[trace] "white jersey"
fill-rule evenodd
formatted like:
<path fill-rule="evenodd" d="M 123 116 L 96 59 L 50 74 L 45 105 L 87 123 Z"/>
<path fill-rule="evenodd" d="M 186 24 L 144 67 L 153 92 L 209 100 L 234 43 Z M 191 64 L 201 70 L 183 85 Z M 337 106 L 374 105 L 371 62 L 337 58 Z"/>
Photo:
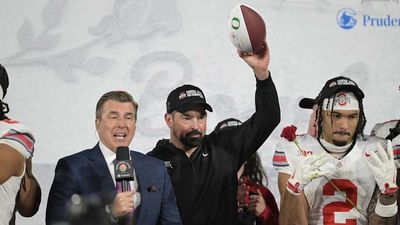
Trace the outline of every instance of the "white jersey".
<path fill-rule="evenodd" d="M 2 120 L 0 123 L 0 143 L 9 145 L 22 154 L 24 157 L 26 159 L 32 156 L 33 152 L 34 139 L 26 127 L 16 121 L 10 120 Z M 8 179 L 7 181 L 0 185 L 0 224 L 8 225 L 13 215 L 15 204 L 15 200 L 18 192 L 20 188 L 20 184 L 25 172 L 24 172 L 20 176 L 14 176 Z M 25 164 L 24 166 L 24 170 L 25 171 Z"/>
<path fill-rule="evenodd" d="M 16 177 L 17 176 L 14 176 L 10 178 L 4 183 L 0 185 L 0 225 L 8 225 L 14 213 L 15 201 L 17 194 L 20 188 L 20 184 L 25 172 L 23 172 L 20 176 Z"/>
<path fill-rule="evenodd" d="M 309 224 L 353 224 L 362 225 L 367 224 L 367 209 L 375 188 L 376 184 L 373 173 L 369 169 L 363 160 L 363 154 L 367 149 L 376 148 L 376 141 L 371 139 L 366 140 L 358 140 L 351 151 L 341 159 L 337 159 L 331 155 L 329 161 L 324 165 L 335 171 L 332 176 L 326 177 L 321 177 L 314 180 L 303 189 L 309 206 L 309 213 L 308 218 Z M 293 170 L 304 156 L 295 143 L 282 138 L 276 148 L 273 159 L 274 168 L 280 173 L 291 174 Z M 296 141 L 305 154 L 310 155 L 325 151 L 316 138 L 309 135 L 297 136 Z"/>
<path fill-rule="evenodd" d="M 8 144 L 9 145 L 21 153 L 26 159 L 33 156 L 34 146 L 34 138 L 30 131 L 30 129 L 17 121 L 8 119 L 6 120 L 0 120 L 0 143 Z"/>

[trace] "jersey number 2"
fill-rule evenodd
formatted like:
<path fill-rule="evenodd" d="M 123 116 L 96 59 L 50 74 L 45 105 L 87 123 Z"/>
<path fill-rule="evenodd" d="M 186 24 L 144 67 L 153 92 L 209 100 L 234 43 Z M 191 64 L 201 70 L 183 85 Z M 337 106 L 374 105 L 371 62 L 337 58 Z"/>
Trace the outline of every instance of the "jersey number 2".
<path fill-rule="evenodd" d="M 323 223 L 326 225 L 356 225 L 357 223 L 356 219 L 346 219 L 346 223 L 339 223 L 335 222 L 335 212 L 346 212 L 351 211 L 353 207 L 352 202 L 357 207 L 357 188 L 350 180 L 344 179 L 332 179 L 330 180 L 349 200 L 346 199 L 346 202 L 333 202 L 326 205 L 323 209 Z M 323 190 L 323 196 L 333 196 L 337 190 L 332 184 L 328 182 L 324 185 Z M 348 201 L 351 200 L 352 204 Z"/>

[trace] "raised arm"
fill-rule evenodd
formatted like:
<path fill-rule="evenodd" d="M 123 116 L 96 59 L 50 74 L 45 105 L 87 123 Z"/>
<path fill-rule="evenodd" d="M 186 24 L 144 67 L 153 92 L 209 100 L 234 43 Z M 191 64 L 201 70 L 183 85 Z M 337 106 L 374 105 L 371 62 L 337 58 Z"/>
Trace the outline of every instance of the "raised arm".
<path fill-rule="evenodd" d="M 301 224 L 308 224 L 307 218 L 308 212 L 308 205 L 303 190 L 311 181 L 319 177 L 328 175 L 333 172 L 328 169 L 322 169 L 322 167 L 328 160 L 329 155 L 325 152 L 315 154 L 306 156 L 301 159 L 299 163 L 290 176 L 280 173 L 279 184 L 279 189 L 281 193 L 284 193 L 281 198 L 281 203 L 280 224 L 286 225 Z"/>
<path fill-rule="evenodd" d="M 238 168 L 255 152 L 256 152 L 269 136 L 280 122 L 280 111 L 278 95 L 274 83 L 271 78 L 268 68 L 269 64 L 269 51 L 266 43 L 265 52 L 261 55 L 248 55 L 242 52 L 238 52 L 239 56 L 251 67 L 256 77 L 255 112 L 252 116 L 241 125 L 224 132 L 216 132 L 218 133 L 215 139 L 219 142 L 223 142 L 223 145 L 227 146 L 227 149 L 232 155 L 239 156 L 237 164 Z"/>
<path fill-rule="evenodd" d="M 396 224 L 396 217 L 398 209 L 397 202 L 397 196 L 398 188 L 396 183 L 397 171 L 395 167 L 392 145 L 391 141 L 388 141 L 386 151 L 379 142 L 375 151 L 369 151 L 365 152 L 364 157 L 365 162 L 374 175 L 377 185 L 377 186 L 368 208 L 368 218 L 369 224 L 383 225 L 386 224 Z"/>

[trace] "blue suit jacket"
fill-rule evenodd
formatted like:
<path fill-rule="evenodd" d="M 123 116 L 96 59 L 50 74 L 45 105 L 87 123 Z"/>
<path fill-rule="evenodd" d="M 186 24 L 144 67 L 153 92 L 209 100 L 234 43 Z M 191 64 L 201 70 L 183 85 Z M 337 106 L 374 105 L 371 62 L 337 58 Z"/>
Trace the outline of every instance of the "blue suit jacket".
<path fill-rule="evenodd" d="M 88 149 L 72 155 L 63 158 L 58 161 L 55 171 L 55 176 L 50 191 L 47 205 L 46 216 L 46 224 L 49 225 L 55 222 L 64 221 L 67 219 L 67 203 L 73 194 L 86 195 L 97 194 L 102 197 L 102 205 L 107 205 L 111 203 L 116 194 L 116 190 L 112 178 L 105 160 L 98 144 L 92 149 Z M 175 196 L 173 190 L 170 179 L 163 162 L 159 160 L 131 150 L 130 152 L 138 183 L 138 190 L 141 194 L 141 201 L 140 205 L 135 211 L 138 225 L 153 225 L 157 224 L 174 225 L 181 225 L 181 220 L 177 209 Z"/>

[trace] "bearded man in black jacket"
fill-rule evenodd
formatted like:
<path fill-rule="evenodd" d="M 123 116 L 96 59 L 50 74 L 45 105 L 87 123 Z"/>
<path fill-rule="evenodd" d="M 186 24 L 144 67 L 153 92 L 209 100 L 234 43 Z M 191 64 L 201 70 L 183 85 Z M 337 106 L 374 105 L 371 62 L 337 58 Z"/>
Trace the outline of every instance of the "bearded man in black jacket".
<path fill-rule="evenodd" d="M 277 93 L 268 69 L 270 57 L 266 42 L 263 51 L 260 55 L 250 55 L 238 51 L 240 57 L 252 68 L 256 78 L 256 92 L 255 96 L 256 112 L 246 121 L 241 125 L 231 129 L 222 130 L 206 135 L 207 111 L 212 112 L 212 107 L 208 104 L 204 95 L 200 88 L 192 85 L 184 85 L 172 90 L 167 99 L 165 120 L 170 130 L 170 139 L 164 139 L 159 141 L 154 149 L 148 154 L 164 161 L 168 169 L 177 199 L 177 204 L 184 225 L 218 225 L 225 224 L 229 225 L 237 223 L 237 203 L 236 199 L 237 187 L 237 172 L 240 167 L 264 142 L 280 122 L 280 111 Z"/>

